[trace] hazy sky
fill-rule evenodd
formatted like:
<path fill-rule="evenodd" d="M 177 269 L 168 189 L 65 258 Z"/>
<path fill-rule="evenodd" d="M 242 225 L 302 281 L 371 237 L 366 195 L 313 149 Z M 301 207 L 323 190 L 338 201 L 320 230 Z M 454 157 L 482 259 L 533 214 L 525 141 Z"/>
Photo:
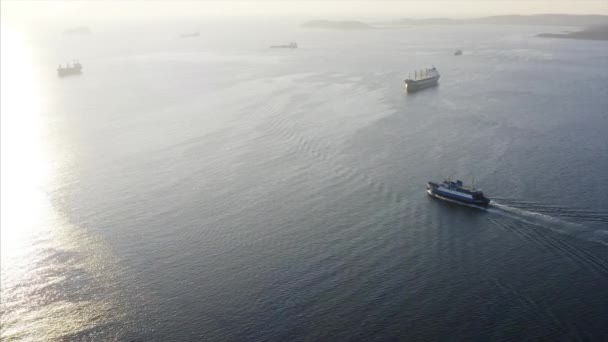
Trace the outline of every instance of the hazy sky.
<path fill-rule="evenodd" d="M 43 21 L 63 21 L 69 23 L 104 20 L 173 18 L 177 17 L 200 16 L 218 17 L 227 16 L 295 16 L 334 19 L 361 19 L 383 17 L 391 18 L 412 17 L 467 17 L 488 15 L 511 14 L 561 13 L 574 14 L 608 14 L 608 0 L 450 0 L 356 1 L 300 1 L 296 0 L 276 1 L 251 0 L 247 1 L 110 1 L 44 1 L 30 2 L 10 1 L 1 1 L 3 20 L 32 22 Z"/>

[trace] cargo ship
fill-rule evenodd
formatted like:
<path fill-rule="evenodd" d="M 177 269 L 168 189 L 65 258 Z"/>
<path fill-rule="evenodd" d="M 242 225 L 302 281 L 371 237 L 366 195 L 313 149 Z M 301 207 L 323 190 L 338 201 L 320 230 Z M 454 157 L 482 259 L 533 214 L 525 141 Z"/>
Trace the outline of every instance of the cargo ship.
<path fill-rule="evenodd" d="M 58 76 L 61 77 L 78 74 L 80 74 L 82 70 L 82 66 L 78 61 L 74 61 L 71 66 L 69 63 L 65 65 L 65 67 L 60 64 L 57 69 Z"/>
<path fill-rule="evenodd" d="M 405 81 L 406 87 L 407 92 L 413 92 L 429 87 L 437 85 L 440 77 L 439 73 L 434 66 L 433 68 L 415 71 L 413 79 L 410 75 Z"/>
<path fill-rule="evenodd" d="M 481 190 L 482 189 L 476 189 L 472 187 L 465 187 L 462 181 L 458 180 L 456 182 L 445 180 L 441 183 L 429 182 L 427 184 L 427 191 L 429 195 L 441 199 L 479 206 L 486 206 L 490 203 L 490 199 L 486 198 Z"/>

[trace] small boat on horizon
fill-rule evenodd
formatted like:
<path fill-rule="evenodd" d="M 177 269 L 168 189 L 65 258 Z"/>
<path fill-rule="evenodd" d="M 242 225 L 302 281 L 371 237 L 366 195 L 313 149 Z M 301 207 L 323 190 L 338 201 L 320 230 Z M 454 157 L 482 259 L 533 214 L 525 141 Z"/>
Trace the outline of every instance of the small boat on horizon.
<path fill-rule="evenodd" d="M 290 42 L 289 44 L 285 45 L 273 45 L 269 47 L 271 48 L 286 48 L 293 49 L 298 48 L 298 44 L 295 42 Z"/>
<path fill-rule="evenodd" d="M 484 207 L 490 203 L 490 199 L 485 197 L 481 189 L 475 189 L 473 186 L 469 187 L 464 186 L 462 181 L 458 180 L 456 182 L 445 180 L 441 183 L 429 182 L 427 184 L 427 193 L 433 197 L 445 200 L 458 202 L 471 205 L 483 206 Z"/>
<path fill-rule="evenodd" d="M 462 50 L 458 49 L 454 52 L 454 56 L 459 56 L 463 54 Z"/>
<path fill-rule="evenodd" d="M 74 61 L 71 65 L 67 62 L 64 68 L 60 63 L 57 69 L 58 76 L 61 77 L 72 75 L 79 74 L 82 72 L 82 66 L 78 61 Z"/>

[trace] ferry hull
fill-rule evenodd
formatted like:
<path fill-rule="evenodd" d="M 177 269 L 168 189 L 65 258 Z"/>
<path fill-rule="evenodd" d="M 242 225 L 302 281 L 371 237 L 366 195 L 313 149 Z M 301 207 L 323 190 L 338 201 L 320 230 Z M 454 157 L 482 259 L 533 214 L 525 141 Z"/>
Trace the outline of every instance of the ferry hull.
<path fill-rule="evenodd" d="M 430 182 L 427 184 L 428 194 L 436 198 L 448 200 L 470 205 L 486 207 L 489 205 L 490 200 L 484 197 L 480 199 L 475 199 L 469 198 L 448 192 L 442 191 L 439 188 L 435 183 Z"/>

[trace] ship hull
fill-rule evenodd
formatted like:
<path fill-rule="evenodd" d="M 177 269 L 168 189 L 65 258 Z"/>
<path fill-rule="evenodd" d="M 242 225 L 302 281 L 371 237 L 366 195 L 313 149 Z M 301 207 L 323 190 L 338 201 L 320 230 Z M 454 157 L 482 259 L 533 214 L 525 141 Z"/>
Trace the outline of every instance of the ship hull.
<path fill-rule="evenodd" d="M 454 191 L 444 190 L 435 183 L 430 182 L 427 184 L 428 194 L 437 198 L 446 200 L 453 201 L 465 204 L 485 207 L 489 205 L 490 200 L 484 197 L 480 199 L 474 199 L 469 196 L 465 194 L 460 194 Z"/>
<path fill-rule="evenodd" d="M 415 81 L 413 80 L 407 80 L 405 81 L 406 85 L 406 89 L 408 93 L 419 91 L 419 90 L 435 86 L 439 85 L 438 84 L 439 77 L 436 77 L 428 79 Z"/>
<path fill-rule="evenodd" d="M 72 75 L 77 75 L 81 74 L 81 72 L 82 68 L 64 68 L 60 69 L 57 69 L 58 76 L 60 77 L 64 77 Z"/>
<path fill-rule="evenodd" d="M 68 72 L 58 72 L 58 76 L 60 77 L 64 77 L 72 75 L 77 75 L 81 74 L 81 71 L 70 71 Z"/>

